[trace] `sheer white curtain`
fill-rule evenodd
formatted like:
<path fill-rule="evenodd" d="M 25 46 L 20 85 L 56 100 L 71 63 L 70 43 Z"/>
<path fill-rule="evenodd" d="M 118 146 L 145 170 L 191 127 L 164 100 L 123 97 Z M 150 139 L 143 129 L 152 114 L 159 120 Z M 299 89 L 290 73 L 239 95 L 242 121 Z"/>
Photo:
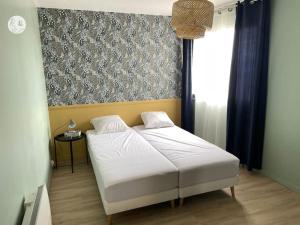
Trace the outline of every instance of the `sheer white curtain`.
<path fill-rule="evenodd" d="M 226 142 L 226 122 L 228 89 L 233 45 L 235 18 L 235 10 L 226 10 L 228 9 L 215 13 L 214 18 L 213 26 L 212 30 L 206 33 L 204 38 L 195 40 L 194 43 L 193 57 L 192 76 L 193 92 L 196 96 L 195 115 L 195 134 L 208 141 L 214 143 L 222 148 L 225 148 Z"/>

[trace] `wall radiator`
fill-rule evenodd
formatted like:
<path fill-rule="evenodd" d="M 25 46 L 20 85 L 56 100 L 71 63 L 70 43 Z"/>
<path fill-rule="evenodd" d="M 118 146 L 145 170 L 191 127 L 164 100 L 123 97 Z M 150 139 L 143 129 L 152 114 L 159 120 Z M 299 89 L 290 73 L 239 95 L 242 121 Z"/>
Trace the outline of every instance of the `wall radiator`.
<path fill-rule="evenodd" d="M 51 214 L 50 204 L 47 190 L 46 185 L 43 185 L 39 187 L 37 193 L 35 193 L 29 196 L 28 199 L 25 199 L 25 212 L 23 220 L 22 225 L 52 225 Z"/>

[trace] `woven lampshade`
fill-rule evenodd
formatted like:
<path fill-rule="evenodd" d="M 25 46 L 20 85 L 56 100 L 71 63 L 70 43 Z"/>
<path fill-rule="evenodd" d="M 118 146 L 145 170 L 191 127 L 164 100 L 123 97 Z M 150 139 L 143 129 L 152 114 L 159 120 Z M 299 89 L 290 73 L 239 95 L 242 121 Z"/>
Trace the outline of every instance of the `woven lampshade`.
<path fill-rule="evenodd" d="M 195 39 L 199 38 L 204 37 L 205 33 L 205 28 L 201 26 L 189 26 L 185 25 L 187 26 L 180 26 L 176 28 L 176 34 L 178 38 L 187 39 Z"/>
<path fill-rule="evenodd" d="M 206 29 L 212 27 L 214 11 L 214 5 L 210 1 L 204 0 L 179 0 L 173 4 L 171 25 L 175 31 L 176 30 L 177 37 L 181 38 L 190 39 L 195 39 L 204 36 Z"/>

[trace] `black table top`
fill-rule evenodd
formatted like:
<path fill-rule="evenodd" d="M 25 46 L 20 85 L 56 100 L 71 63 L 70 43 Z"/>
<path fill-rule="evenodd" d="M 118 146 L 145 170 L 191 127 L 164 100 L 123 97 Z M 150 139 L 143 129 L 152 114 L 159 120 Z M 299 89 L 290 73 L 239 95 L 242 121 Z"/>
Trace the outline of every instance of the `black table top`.
<path fill-rule="evenodd" d="M 64 142 L 76 141 L 81 139 L 85 137 L 86 136 L 85 133 L 82 132 L 80 136 L 76 137 L 65 137 L 64 134 L 60 134 L 54 137 L 56 138 L 53 138 L 57 141 Z"/>

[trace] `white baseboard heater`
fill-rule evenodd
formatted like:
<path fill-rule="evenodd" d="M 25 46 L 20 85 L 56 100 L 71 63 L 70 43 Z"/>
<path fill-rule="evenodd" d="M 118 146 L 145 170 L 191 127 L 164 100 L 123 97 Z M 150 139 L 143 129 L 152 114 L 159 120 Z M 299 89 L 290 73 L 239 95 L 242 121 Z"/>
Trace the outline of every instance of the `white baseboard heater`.
<path fill-rule="evenodd" d="M 52 225 L 51 214 L 50 203 L 46 185 L 41 185 L 43 186 L 38 187 L 38 191 L 30 196 L 26 199 L 25 200 L 25 212 L 23 220 L 22 225 Z"/>

